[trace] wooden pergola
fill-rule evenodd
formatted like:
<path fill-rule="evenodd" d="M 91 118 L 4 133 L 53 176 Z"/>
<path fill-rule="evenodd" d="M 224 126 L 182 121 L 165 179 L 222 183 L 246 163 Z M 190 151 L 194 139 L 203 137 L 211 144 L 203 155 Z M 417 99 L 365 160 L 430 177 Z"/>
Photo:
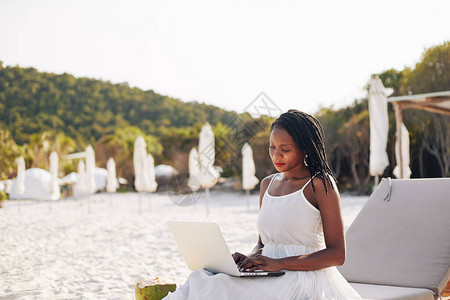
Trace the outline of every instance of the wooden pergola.
<path fill-rule="evenodd" d="M 423 110 L 435 113 L 450 115 L 450 91 L 443 91 L 439 92 L 393 97 L 389 97 L 387 102 L 392 103 L 395 112 L 396 124 L 396 138 L 398 139 L 399 147 L 402 150 L 401 126 L 403 119 L 402 111 L 406 109 L 414 109 Z M 400 150 L 400 161 L 399 163 L 401 167 L 400 170 L 401 178 L 403 178 L 403 160 L 402 155 Z"/>

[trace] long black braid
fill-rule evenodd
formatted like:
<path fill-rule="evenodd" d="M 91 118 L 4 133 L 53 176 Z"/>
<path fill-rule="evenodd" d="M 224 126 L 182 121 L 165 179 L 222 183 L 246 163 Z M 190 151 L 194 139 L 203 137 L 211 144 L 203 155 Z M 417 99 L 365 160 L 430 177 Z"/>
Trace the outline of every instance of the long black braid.
<path fill-rule="evenodd" d="M 281 128 L 287 131 L 293 139 L 302 153 L 306 156 L 306 162 L 308 165 L 310 172 L 313 191 L 315 192 L 313 177 L 320 177 L 325 187 L 327 194 L 328 192 L 326 179 L 334 190 L 334 186 L 330 179 L 330 175 L 337 182 L 328 164 L 324 143 L 324 135 L 322 127 L 318 120 L 312 116 L 308 114 L 291 108 L 288 112 L 281 114 L 279 118 L 274 121 L 271 126 L 271 131 L 275 128 Z"/>

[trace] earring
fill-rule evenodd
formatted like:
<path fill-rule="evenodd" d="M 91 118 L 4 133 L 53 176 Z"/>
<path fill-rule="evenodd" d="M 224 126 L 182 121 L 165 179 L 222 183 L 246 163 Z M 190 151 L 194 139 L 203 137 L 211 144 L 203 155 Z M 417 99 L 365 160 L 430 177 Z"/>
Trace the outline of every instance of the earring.
<path fill-rule="evenodd" d="M 308 166 L 308 165 L 306 161 L 306 159 L 308 156 L 309 155 L 305 155 L 304 158 L 304 163 L 307 168 Z"/>

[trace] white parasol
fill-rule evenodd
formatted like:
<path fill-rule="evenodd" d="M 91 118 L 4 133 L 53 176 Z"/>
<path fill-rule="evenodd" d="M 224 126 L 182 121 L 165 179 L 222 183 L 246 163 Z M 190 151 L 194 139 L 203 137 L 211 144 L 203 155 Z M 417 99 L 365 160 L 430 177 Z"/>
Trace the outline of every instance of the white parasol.
<path fill-rule="evenodd" d="M 215 170 L 213 166 L 215 159 L 215 145 L 214 134 L 210 125 L 207 122 L 202 128 L 199 138 L 199 145 L 198 150 L 200 166 L 199 180 L 202 188 L 208 189 L 214 186 L 217 182 L 220 176 L 220 174 Z"/>
<path fill-rule="evenodd" d="M 86 154 L 86 186 L 85 186 L 87 194 L 93 194 L 96 192 L 95 173 L 95 155 L 93 147 L 90 145 L 88 145 L 85 150 Z"/>
<path fill-rule="evenodd" d="M 18 198 L 24 194 L 25 192 L 25 162 L 24 158 L 21 156 L 16 159 L 17 167 L 17 175 L 14 181 L 12 186 L 12 190 L 10 194 L 19 196 Z"/>
<path fill-rule="evenodd" d="M 370 175 L 375 176 L 382 175 L 385 169 L 389 164 L 388 156 L 386 150 L 388 134 L 388 122 L 387 99 L 387 95 L 388 91 L 384 87 L 381 80 L 377 77 L 372 78 L 369 91 L 369 103 L 370 125 L 370 155 L 369 162 L 370 164 L 369 169 Z"/>
<path fill-rule="evenodd" d="M 74 187 L 74 195 L 77 196 L 82 196 L 86 194 L 86 178 L 85 165 L 83 160 L 79 160 L 77 167 L 78 176 L 77 181 Z"/>
<path fill-rule="evenodd" d="M 119 184 L 116 175 L 116 164 L 113 158 L 111 157 L 110 157 L 107 162 L 107 178 L 106 191 L 110 193 L 112 193 L 116 192 L 116 191 L 119 186 Z"/>
<path fill-rule="evenodd" d="M 59 159 L 58 155 L 55 151 L 51 152 L 49 159 L 50 161 L 50 187 L 49 185 L 50 199 L 53 200 L 59 200 L 61 195 L 58 177 L 59 163 Z"/>
<path fill-rule="evenodd" d="M 134 147 L 133 160 L 135 176 L 135 187 L 136 191 L 141 192 L 151 192 L 151 188 L 149 173 L 149 163 L 147 157 L 146 143 L 145 142 L 144 137 L 140 136 L 135 140 Z"/>
<path fill-rule="evenodd" d="M 245 190 L 251 190 L 259 183 L 259 179 L 255 176 L 255 166 L 253 156 L 253 152 L 249 144 L 245 143 L 243 147 L 241 152 L 242 154 L 242 188 Z"/>
<path fill-rule="evenodd" d="M 187 184 L 193 191 L 197 191 L 200 187 L 200 183 L 199 179 L 200 173 L 200 167 L 199 156 L 198 152 L 196 148 L 192 148 L 189 154 L 189 165 L 188 163 L 189 171 L 189 179 Z"/>
<path fill-rule="evenodd" d="M 150 185 L 149 192 L 155 192 L 157 188 L 158 185 L 155 179 L 155 172 L 154 159 L 152 155 L 150 154 L 147 155 L 148 167 L 148 171 L 149 181 Z"/>
<path fill-rule="evenodd" d="M 400 152 L 398 140 L 398 137 L 396 142 L 395 147 L 396 158 L 397 164 L 393 171 L 396 178 L 403 179 L 410 179 L 411 171 L 409 167 L 410 161 L 409 148 L 410 144 L 408 131 L 404 123 L 401 123 L 402 147 L 401 151 L 402 159 L 401 159 L 403 166 L 400 166 Z M 402 173 L 403 177 L 401 177 L 401 168 L 403 171 Z"/>

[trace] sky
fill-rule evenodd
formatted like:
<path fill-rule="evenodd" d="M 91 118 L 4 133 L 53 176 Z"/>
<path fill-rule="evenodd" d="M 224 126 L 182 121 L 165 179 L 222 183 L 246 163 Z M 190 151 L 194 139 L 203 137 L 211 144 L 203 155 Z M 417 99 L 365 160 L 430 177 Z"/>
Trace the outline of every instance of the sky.
<path fill-rule="evenodd" d="M 230 0 L 226 1 L 194 0 L 0 0 L 0 61 L 7 66 L 33 67 L 43 72 L 70 73 L 77 77 L 89 77 L 117 83 L 127 82 L 132 86 L 170 96 L 185 101 L 198 101 L 241 113 L 263 92 L 283 111 L 292 108 L 314 113 L 323 106 L 338 108 L 351 104 L 354 100 L 365 96 L 364 88 L 373 74 L 392 68 L 414 67 L 421 57 L 425 49 L 450 40 L 450 0 L 380 0 L 376 1 L 350 0 L 337 1 L 329 0 Z"/>

